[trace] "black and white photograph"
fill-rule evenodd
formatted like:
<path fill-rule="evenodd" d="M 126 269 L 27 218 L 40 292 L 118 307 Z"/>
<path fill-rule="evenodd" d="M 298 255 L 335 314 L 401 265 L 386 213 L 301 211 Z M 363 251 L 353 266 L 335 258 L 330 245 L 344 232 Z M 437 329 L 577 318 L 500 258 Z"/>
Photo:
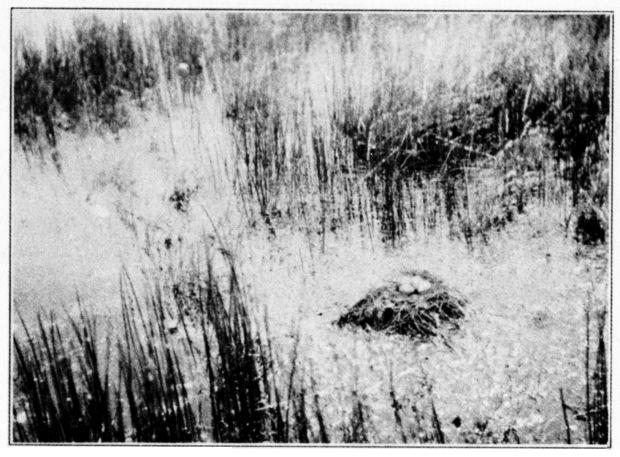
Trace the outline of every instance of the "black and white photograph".
<path fill-rule="evenodd" d="M 552 10 L 392 9 L 380 3 L 318 9 L 210 8 L 207 1 L 201 9 L 157 4 L 151 8 L 14 6 L 10 10 L 10 43 L 6 43 L 10 91 L 7 164 L 9 208 L 3 221 L 9 240 L 5 337 L 8 446 L 63 445 L 303 447 L 610 448 L 612 433 L 612 147 L 614 10 Z"/>

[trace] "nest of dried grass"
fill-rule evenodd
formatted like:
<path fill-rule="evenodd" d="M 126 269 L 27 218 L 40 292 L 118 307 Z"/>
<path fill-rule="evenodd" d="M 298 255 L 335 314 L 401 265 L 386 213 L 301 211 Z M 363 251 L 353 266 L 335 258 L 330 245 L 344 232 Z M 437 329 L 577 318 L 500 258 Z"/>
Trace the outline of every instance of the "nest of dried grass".
<path fill-rule="evenodd" d="M 440 331 L 458 329 L 460 320 L 464 317 L 464 309 L 467 302 L 453 290 L 448 289 L 441 281 L 426 271 L 411 271 L 403 274 L 399 280 L 392 282 L 388 285 L 373 290 L 355 304 L 336 321 L 337 326 L 354 325 L 364 328 L 405 335 L 419 339 L 426 339 L 436 336 Z"/>

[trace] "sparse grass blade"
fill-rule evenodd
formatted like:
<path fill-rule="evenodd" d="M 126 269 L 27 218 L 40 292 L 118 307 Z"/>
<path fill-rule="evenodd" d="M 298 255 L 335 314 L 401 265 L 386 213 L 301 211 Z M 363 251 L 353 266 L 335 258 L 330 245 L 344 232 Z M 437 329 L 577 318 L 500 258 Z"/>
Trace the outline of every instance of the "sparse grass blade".
<path fill-rule="evenodd" d="M 598 313 L 596 340 L 596 357 L 594 369 L 591 378 L 592 387 L 591 385 L 592 396 L 590 406 L 590 412 L 592 432 L 592 443 L 606 445 L 609 440 L 609 420 L 608 397 L 607 379 L 608 375 L 606 346 L 605 343 L 605 326 L 606 314 L 604 309 Z"/>

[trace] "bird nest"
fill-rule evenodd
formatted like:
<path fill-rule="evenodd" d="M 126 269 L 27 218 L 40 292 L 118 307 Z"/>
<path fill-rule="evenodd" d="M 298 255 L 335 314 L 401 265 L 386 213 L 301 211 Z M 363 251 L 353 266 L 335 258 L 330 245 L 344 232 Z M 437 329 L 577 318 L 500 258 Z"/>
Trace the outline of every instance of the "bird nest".
<path fill-rule="evenodd" d="M 458 329 L 459 320 L 463 318 L 466 300 L 458 295 L 455 291 L 448 289 L 441 281 L 425 271 L 413 271 L 404 273 L 402 277 L 388 285 L 375 289 L 355 304 L 336 321 L 337 326 L 354 325 L 364 328 L 405 335 L 419 339 L 426 339 L 436 336 L 444 329 L 453 330 Z"/>

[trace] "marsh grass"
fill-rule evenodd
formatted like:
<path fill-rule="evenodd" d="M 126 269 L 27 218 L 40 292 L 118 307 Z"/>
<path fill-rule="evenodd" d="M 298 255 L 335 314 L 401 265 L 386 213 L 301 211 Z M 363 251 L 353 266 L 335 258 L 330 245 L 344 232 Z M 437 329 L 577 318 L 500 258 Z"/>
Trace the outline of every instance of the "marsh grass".
<path fill-rule="evenodd" d="M 144 93 L 153 92 L 152 108 L 172 119 L 189 98 L 192 113 L 199 114 L 205 99 L 216 98 L 235 157 L 226 172 L 235 186 L 250 225 L 265 224 L 273 236 L 277 226 L 294 223 L 325 236 L 355 223 L 395 245 L 400 238 L 416 232 L 422 220 L 428 229 L 447 224 L 449 235 L 464 238 L 471 246 L 474 238 L 487 239 L 489 232 L 504 227 L 532 199 L 555 203 L 570 198 L 577 235 L 589 243 L 601 241 L 605 227 L 597 210 L 606 206 L 606 186 L 597 186 L 606 170 L 608 97 L 605 88 L 608 25 L 604 16 L 586 19 L 482 16 L 395 17 L 369 14 L 321 15 L 267 15 L 263 18 L 232 14 L 198 19 L 190 15 L 162 14 L 145 23 L 132 16 L 115 23 L 88 16 L 75 21 L 74 30 L 56 30 L 48 35 L 45 53 L 21 37 L 16 37 L 16 131 L 26 150 L 42 136 L 48 138 L 54 158 L 59 130 L 72 130 L 54 126 L 55 118 L 66 114 L 77 123 L 84 112 L 108 125 L 118 134 L 128 112 L 145 106 Z M 188 63 L 198 83 L 189 92 L 174 70 L 179 62 Z M 481 187 L 476 176 L 491 176 L 500 192 Z M 558 193 L 549 183 L 557 182 L 559 174 L 571 184 Z M 576 70 L 572 62 L 590 58 L 591 64 Z M 170 119 L 170 149 L 178 154 Z M 542 142 L 552 145 L 558 152 L 552 156 Z M 273 29 L 271 35 L 260 34 L 264 25 Z M 564 100 L 568 106 L 557 108 L 554 99 Z M 580 136 L 575 148 L 570 147 L 574 135 Z M 465 52 L 463 43 L 477 43 Z M 301 23 L 301 35 L 292 32 Z M 579 150 L 571 156 L 564 150 Z"/>
<path fill-rule="evenodd" d="M 299 336 L 285 346 L 270 333 L 269 317 L 261 324 L 242 286 L 232 255 L 226 253 L 224 267 L 217 267 L 209 260 L 199 269 L 192 263 L 176 293 L 165 287 L 165 277 L 145 281 L 144 294 L 138 293 L 126 276 L 121 289 L 122 321 L 119 332 L 100 335 L 101 329 L 80 305 L 80 317 L 61 328 L 54 317 L 38 319 L 36 334 L 23 324 L 23 335 L 14 339 L 16 363 L 13 429 L 15 442 L 45 441 L 220 442 L 376 442 L 378 427 L 389 427 L 400 441 L 410 443 L 446 442 L 489 443 L 515 442 L 523 439 L 521 425 L 500 428 L 482 419 L 472 422 L 473 413 L 458 411 L 464 420 L 456 435 L 444 399 L 446 387 L 429 378 L 416 387 L 413 382 L 396 384 L 392 377 L 385 378 L 384 405 L 355 382 L 349 385 L 351 394 L 344 403 L 335 400 L 332 392 L 324 393 L 312 379 L 316 369 L 311 369 Z M 606 425 L 606 369 L 604 316 L 597 314 L 589 373 L 589 407 L 575 401 L 575 389 L 570 389 L 569 423 L 578 441 L 579 422 L 575 422 L 575 411 L 587 412 L 589 428 L 584 427 L 588 441 L 604 444 Z M 57 397 L 71 399 L 59 404 Z M 201 382 L 206 389 L 196 391 Z M 320 365 L 318 374 L 327 368 Z M 557 408 L 558 421 L 563 417 Z M 215 249 L 206 258 L 211 260 Z"/>
<path fill-rule="evenodd" d="M 251 330 L 250 318 L 240 296 L 239 286 L 234 266 L 230 265 L 229 302 L 226 308 L 220 289 L 214 281 L 209 268 L 206 287 L 199 290 L 197 302 L 203 336 L 210 390 L 209 392 L 212 411 L 213 434 L 216 441 L 231 442 L 261 442 L 269 439 L 269 433 L 265 428 L 272 418 L 277 424 L 274 439 L 282 438 L 282 422 L 280 405 L 276 404 L 275 408 L 265 401 L 271 394 L 272 382 L 269 377 L 269 365 L 260 368 L 260 362 L 268 363 L 264 349 Z M 215 336 L 214 342 L 210 344 L 206 326 L 206 321 L 211 325 Z M 279 398 L 277 387 L 273 394 L 275 398 Z M 277 417 L 270 417 L 273 412 Z"/>
<path fill-rule="evenodd" d="M 14 346 L 17 362 L 13 427 L 13 439 L 18 442 L 193 442 L 207 439 L 219 442 L 329 442 L 317 392 L 313 393 L 313 408 L 307 402 L 308 387 L 296 372 L 296 355 L 292 355 L 290 372 L 283 379 L 277 372 L 268 332 L 261 337 L 246 307 L 232 259 L 230 263 L 227 288 L 222 290 L 209 262 L 206 277 L 191 301 L 184 301 L 182 306 L 194 306 L 200 317 L 198 322 L 186 322 L 182 308 L 176 307 L 180 321 L 171 326 L 170 314 L 174 309 L 167 309 L 161 287 L 155 282 L 148 283 L 146 298 L 140 299 L 127 273 L 121 283 L 122 326 L 115 345 L 111 344 L 110 329 L 104 340 L 97 340 L 97 325 L 80 304 L 78 321 L 69 317 L 70 328 L 61 329 L 52 314 L 47 321 L 38 316 L 38 333 L 33 334 L 22 320 L 25 341 L 15 336 Z M 190 376 L 207 376 L 209 413 L 206 424 L 199 421 L 203 417 L 201 399 L 189 393 Z M 195 324 L 204 347 L 192 356 L 193 364 L 179 360 L 185 349 L 195 347 L 187 329 Z M 318 422 L 317 434 L 312 431 L 309 416 L 312 410 Z M 178 334 L 179 323 L 185 330 L 183 334 Z M 109 378 L 116 371 L 118 382 Z M 111 370 L 111 360 L 118 364 Z"/>
<path fill-rule="evenodd" d="M 593 342 L 594 365 L 591 369 L 590 361 L 591 353 L 586 354 L 586 386 L 587 390 L 586 395 L 586 411 L 587 439 L 589 443 L 593 444 L 606 445 L 609 441 L 609 414 L 608 391 L 608 379 L 607 354 L 605 342 L 606 322 L 606 309 L 596 311 L 595 332 L 592 343 L 588 342 L 588 350 Z M 590 324 L 588 317 L 587 323 Z"/>
<path fill-rule="evenodd" d="M 187 380 L 180 367 L 179 359 L 167 327 L 162 299 L 157 290 L 145 298 L 146 305 L 140 303 L 130 282 L 131 295 L 121 288 L 122 319 L 124 338 L 118 343 L 119 369 L 123 378 L 132 431 L 131 436 L 132 441 L 143 442 L 184 442 L 195 441 L 199 436 L 194 412 L 189 404 L 186 384 Z"/>
<path fill-rule="evenodd" d="M 67 326 L 40 318 L 15 339 L 14 441 L 72 441 L 373 442 L 442 443 L 554 442 L 564 439 L 563 417 L 557 406 L 558 387 L 563 387 L 567 406 L 588 416 L 584 428 L 568 417 L 573 442 L 604 443 L 608 420 L 604 323 L 585 339 L 574 325 L 574 306 L 582 297 L 573 242 L 581 211 L 589 216 L 594 233 L 578 232 L 582 242 L 604 243 L 610 129 L 600 129 L 605 109 L 605 64 L 590 66 L 581 58 L 605 60 L 605 18 L 582 21 L 563 18 L 468 16 L 394 18 L 383 15 L 286 15 L 262 17 L 240 14 L 191 19 L 176 15 L 114 27 L 95 20 L 68 31 L 62 46 L 38 53 L 25 42 L 16 45 L 15 114 L 18 143 L 12 176 L 19 189 L 15 220 L 27 230 L 15 230 L 22 250 L 54 232 L 48 220 L 88 236 L 69 244 L 53 238 L 43 250 L 59 261 L 45 264 L 46 273 L 84 253 L 70 274 L 55 280 L 72 284 L 86 258 L 96 266 L 113 245 L 137 263 L 136 271 L 149 270 L 139 294 L 124 274 L 117 331 L 97 341 L 94 321 L 86 311 Z M 472 297 L 453 349 L 413 345 L 398 335 L 340 331 L 329 324 L 351 304 L 395 274 L 394 264 L 437 272 Z M 174 71 L 180 59 L 197 68 L 198 56 L 206 63 L 195 86 L 182 85 Z M 404 369 L 392 378 L 376 364 L 385 351 Z M 98 197 L 110 211 L 106 220 L 82 217 Z M 569 157 L 566 138 L 585 125 L 578 149 L 585 155 Z M 95 229 L 104 234 L 99 251 L 87 252 L 80 245 Z M 201 267 L 192 264 L 194 242 L 209 245 Z M 213 263 L 215 240 L 227 249 L 223 269 Z M 63 98 L 86 74 L 93 74 L 69 101 Z M 172 257 L 181 265 L 175 278 L 166 277 Z M 52 215 L 44 222 L 32 216 L 44 207 Z M 100 49 L 106 68 L 91 69 Z M 89 275 L 81 287 L 100 293 Z M 423 364 L 433 380 L 419 383 Z M 540 283 L 542 277 L 553 278 L 554 289 Z M 263 323 L 260 305 L 271 306 Z M 15 283 L 34 281 L 22 274 Z M 68 113 L 69 125 L 56 125 Z M 275 33 L 264 37 L 265 24 Z M 549 339 L 558 352 L 546 350 Z"/>
<path fill-rule="evenodd" d="M 14 340 L 16 363 L 16 396 L 13 413 L 14 437 L 15 441 L 69 442 L 124 441 L 125 433 L 120 405 L 120 386 L 110 379 L 109 362 L 109 337 L 104 342 L 107 349 L 101 361 L 101 342 L 97 339 L 96 324 L 80 306 L 80 315 L 78 320 L 69 319 L 71 329 L 61 328 L 52 313 L 46 323 L 39 315 L 38 322 L 38 334 L 32 334 L 24 324 L 25 341 Z"/>

